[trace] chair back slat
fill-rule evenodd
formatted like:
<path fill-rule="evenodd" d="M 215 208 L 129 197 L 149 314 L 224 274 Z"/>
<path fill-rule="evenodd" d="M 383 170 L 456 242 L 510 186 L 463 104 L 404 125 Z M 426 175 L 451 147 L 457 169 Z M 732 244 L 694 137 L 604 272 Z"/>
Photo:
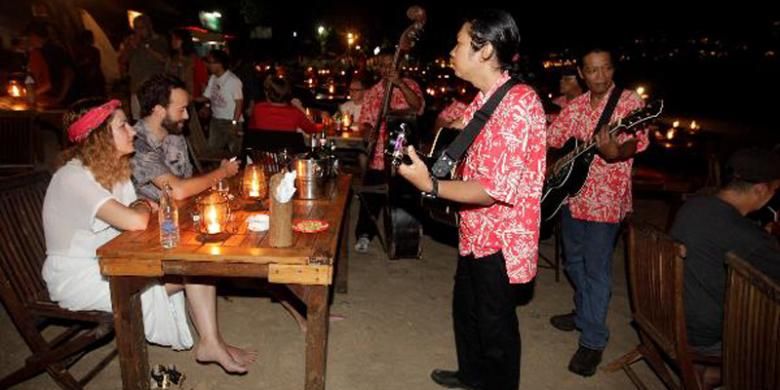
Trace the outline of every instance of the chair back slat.
<path fill-rule="evenodd" d="M 42 209 L 43 201 L 50 177 L 49 172 L 33 172 L 6 178 L 0 180 L 0 266 L 4 283 L 10 286 L 22 304 L 27 305 L 36 301 L 48 301 L 48 295 L 45 284 L 41 276 L 41 269 L 46 256 L 42 217 Z"/>
<path fill-rule="evenodd" d="M 751 265 L 733 253 L 729 253 L 726 258 L 729 267 L 725 305 L 723 348 L 723 359 L 724 383 L 727 389 L 780 389 L 780 285 L 757 270 Z"/>
<path fill-rule="evenodd" d="M 9 168 L 30 168 L 34 167 L 35 161 L 34 147 L 36 138 L 35 124 L 33 116 L 25 112 L 2 111 L 0 114 L 0 167 Z"/>
<path fill-rule="evenodd" d="M 683 264 L 681 256 L 681 246 L 668 236 L 649 225 L 632 223 L 629 227 L 629 250 L 628 267 L 632 308 L 634 318 L 638 325 L 651 337 L 655 343 L 671 356 L 676 356 L 676 345 L 680 341 L 678 318 L 683 312 L 682 302 Z"/>

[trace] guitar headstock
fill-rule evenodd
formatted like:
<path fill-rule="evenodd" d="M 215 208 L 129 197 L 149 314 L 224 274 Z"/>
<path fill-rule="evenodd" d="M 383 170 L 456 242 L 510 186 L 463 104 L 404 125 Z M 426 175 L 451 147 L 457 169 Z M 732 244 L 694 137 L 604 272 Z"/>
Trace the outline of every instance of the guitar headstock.
<path fill-rule="evenodd" d="M 633 111 L 619 121 L 618 127 L 629 129 L 653 120 L 660 116 L 664 107 L 664 103 L 662 99 L 658 99 L 650 102 L 643 107 Z"/>
<path fill-rule="evenodd" d="M 414 5 L 407 10 L 407 17 L 413 22 L 404 31 L 400 37 L 398 46 L 400 51 L 409 51 L 420 37 L 427 19 L 427 13 L 422 7 Z"/>
<path fill-rule="evenodd" d="M 385 152 L 390 156 L 392 167 L 399 167 L 404 161 L 406 147 L 409 143 L 409 139 L 411 135 L 411 130 L 406 123 L 401 123 L 398 127 L 398 129 L 391 134 Z"/>

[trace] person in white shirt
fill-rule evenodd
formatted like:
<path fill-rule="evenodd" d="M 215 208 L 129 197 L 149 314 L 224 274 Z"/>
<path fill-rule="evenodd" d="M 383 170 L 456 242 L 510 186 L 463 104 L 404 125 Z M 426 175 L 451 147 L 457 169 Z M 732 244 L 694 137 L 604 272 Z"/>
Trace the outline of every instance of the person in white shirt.
<path fill-rule="evenodd" d="M 134 151 L 133 139 L 136 133 L 129 124 L 118 100 L 105 101 L 89 99 L 76 102 L 66 117 L 68 138 L 75 146 L 64 154 L 66 163 L 53 175 L 45 196 L 42 214 L 47 256 L 42 269 L 42 275 L 51 299 L 61 307 L 76 311 L 87 310 L 112 311 L 111 295 L 108 281 L 101 275 L 96 250 L 125 230 L 136 231 L 146 229 L 150 216 L 158 207 L 154 202 L 138 199 L 130 178 L 131 172 L 130 156 Z M 216 314 L 216 289 L 211 285 L 185 283 L 159 283 L 149 286 L 141 295 L 142 314 L 146 339 L 152 343 L 171 347 L 176 350 L 191 349 L 194 344 L 188 323 L 185 302 L 186 297 L 194 324 L 200 336 L 195 349 L 196 360 L 203 363 L 217 362 L 229 373 L 244 373 L 256 357 L 256 353 L 230 346 L 223 339 L 218 329 Z"/>
<path fill-rule="evenodd" d="M 349 92 L 350 100 L 340 105 L 338 110 L 343 114 L 350 114 L 352 117 L 352 123 L 359 123 L 361 109 L 365 94 L 365 86 L 362 80 L 358 78 L 354 78 L 349 85 Z"/>
<path fill-rule="evenodd" d="M 242 114 L 244 106 L 241 80 L 232 72 L 228 68 L 229 58 L 225 52 L 218 50 L 212 50 L 206 58 L 207 67 L 211 75 L 203 95 L 199 100 L 205 100 L 209 102 L 212 115 L 209 127 L 209 136 L 208 143 L 211 150 L 222 151 L 226 148 L 232 153 L 238 153 L 241 148 L 241 142 L 243 134 L 242 128 L 244 120 Z"/>

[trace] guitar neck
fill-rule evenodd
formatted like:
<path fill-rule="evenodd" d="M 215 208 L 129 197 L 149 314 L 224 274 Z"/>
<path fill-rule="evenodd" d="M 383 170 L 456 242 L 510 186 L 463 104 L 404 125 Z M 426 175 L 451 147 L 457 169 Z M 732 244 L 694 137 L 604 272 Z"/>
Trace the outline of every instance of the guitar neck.
<path fill-rule="evenodd" d="M 586 142 L 579 145 L 573 150 L 562 157 L 559 160 L 555 165 L 556 169 L 561 166 L 564 166 L 570 163 L 580 156 L 590 151 L 595 146 L 597 142 L 596 138 L 597 136 L 597 132 Z M 607 134 L 611 135 L 615 134 L 618 130 L 624 127 L 621 122 L 619 119 L 618 122 L 610 127 Z"/>

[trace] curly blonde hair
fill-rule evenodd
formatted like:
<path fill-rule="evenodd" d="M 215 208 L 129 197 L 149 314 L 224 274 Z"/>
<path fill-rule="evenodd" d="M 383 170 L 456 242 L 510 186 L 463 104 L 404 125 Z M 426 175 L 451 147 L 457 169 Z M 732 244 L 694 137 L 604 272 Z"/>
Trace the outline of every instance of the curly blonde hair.
<path fill-rule="evenodd" d="M 64 163 L 72 159 L 78 159 L 93 175 L 98 183 L 106 189 L 112 192 L 114 185 L 130 180 L 131 174 L 130 155 L 118 157 L 118 151 L 115 145 L 110 123 L 116 113 L 112 113 L 108 118 L 95 129 L 84 139 L 62 153 L 62 162 Z M 74 122 L 91 109 L 105 103 L 106 99 L 83 99 L 73 104 L 64 118 L 64 124 L 66 129 Z"/>

